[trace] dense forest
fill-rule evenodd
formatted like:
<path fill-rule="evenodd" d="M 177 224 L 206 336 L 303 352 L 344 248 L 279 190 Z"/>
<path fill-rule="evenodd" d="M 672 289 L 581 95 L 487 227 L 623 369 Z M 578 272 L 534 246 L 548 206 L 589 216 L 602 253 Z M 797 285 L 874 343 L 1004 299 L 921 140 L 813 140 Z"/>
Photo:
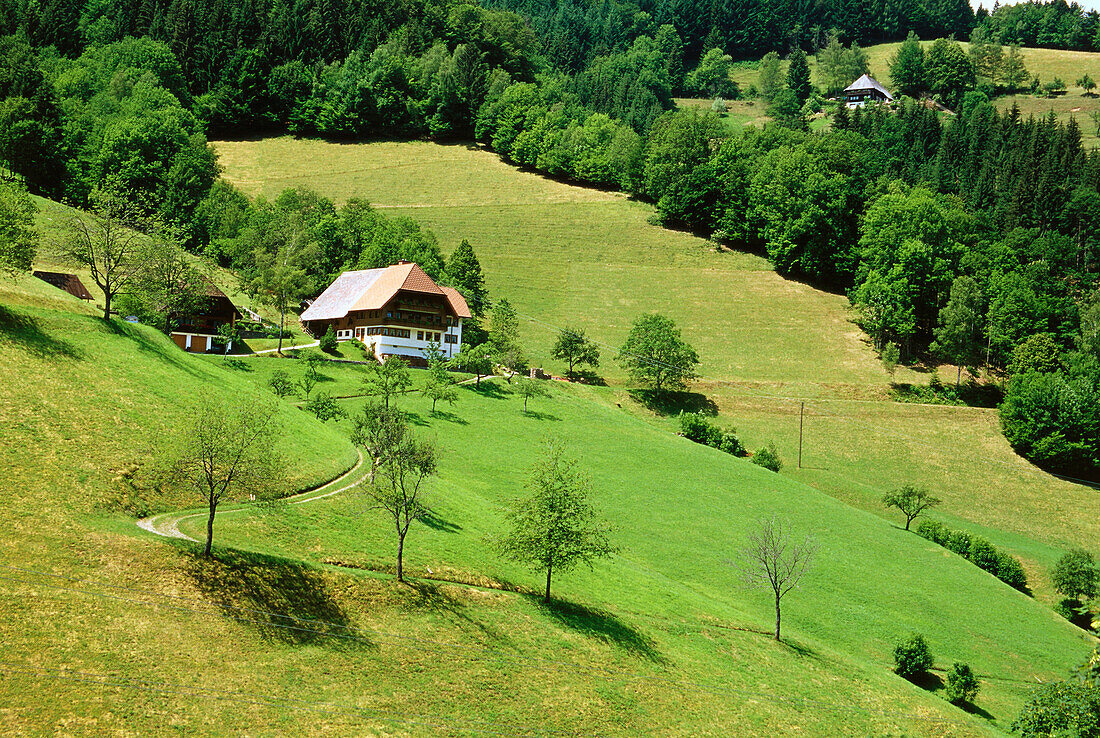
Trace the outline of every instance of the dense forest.
<path fill-rule="evenodd" d="M 983 51 L 1019 42 L 1090 49 L 1096 40 L 1097 16 L 1061 2 L 1029 3 L 973 14 L 965 0 L 872 3 L 714 2 L 491 2 L 489 7 L 446 0 L 232 0 L 112 3 L 54 1 L 5 4 L 0 14 L 0 161 L 32 190 L 88 207 L 121 196 L 147 217 L 172 226 L 186 245 L 258 279 L 288 233 L 307 236 L 296 254 L 312 285 L 349 266 L 371 266 L 399 255 L 445 277 L 439 246 L 411 222 L 386 220 L 358 202 L 338 210 L 308 193 L 289 193 L 273 203 L 252 203 L 223 182 L 206 136 L 271 131 L 349 138 L 424 137 L 480 141 L 513 163 L 566 179 L 621 190 L 655 203 L 660 223 L 697 232 L 725 245 L 765 252 L 781 273 L 848 294 L 878 349 L 907 361 L 928 358 L 1020 377 L 1035 371 L 1046 380 L 1009 382 L 1004 416 L 1008 435 L 1021 451 L 1055 469 L 1092 475 L 1100 465 L 1100 417 L 1090 415 L 1100 384 L 1100 305 L 1095 292 L 1100 242 L 1100 154 L 1084 151 L 1077 123 L 1026 119 L 1013 109 L 1000 114 L 989 101 L 1011 77 L 983 69 Z M 822 114 L 822 94 L 862 69 L 859 47 L 841 42 L 901 38 L 914 32 L 943 37 L 924 52 L 912 35 L 891 70 L 915 98 L 930 92 L 956 109 L 946 117 L 925 101 L 905 100 L 895 110 L 835 111 L 830 128 L 810 134 L 805 116 Z M 713 113 L 674 109 L 674 93 L 738 96 L 727 74 L 733 53 L 770 53 L 761 64 L 761 88 L 777 124 L 732 135 Z M 810 81 L 802 48 L 818 53 L 819 88 Z M 790 52 L 790 71 L 780 76 L 776 49 Z M 981 39 L 966 51 L 949 34 Z"/>

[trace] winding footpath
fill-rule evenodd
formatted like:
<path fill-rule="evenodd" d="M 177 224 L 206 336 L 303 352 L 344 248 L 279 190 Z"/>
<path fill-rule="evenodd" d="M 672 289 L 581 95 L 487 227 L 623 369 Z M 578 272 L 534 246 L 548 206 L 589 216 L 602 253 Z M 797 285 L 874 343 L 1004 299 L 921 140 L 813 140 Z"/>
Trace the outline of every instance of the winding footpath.
<path fill-rule="evenodd" d="M 367 478 L 366 474 L 361 475 L 352 482 L 339 486 L 361 469 L 365 460 L 362 451 L 357 449 L 358 459 L 355 465 L 345 473 L 319 486 L 283 499 L 287 504 L 302 504 L 326 498 L 349 490 L 363 483 Z M 207 509 L 193 510 L 177 512 L 163 513 L 141 519 L 136 522 L 139 527 L 157 535 L 169 538 L 176 538 L 198 542 L 198 540 L 182 532 L 179 528 L 181 522 L 194 518 L 205 518 L 208 514 Z M 247 506 L 216 511 L 216 517 L 240 512 L 246 510 Z"/>

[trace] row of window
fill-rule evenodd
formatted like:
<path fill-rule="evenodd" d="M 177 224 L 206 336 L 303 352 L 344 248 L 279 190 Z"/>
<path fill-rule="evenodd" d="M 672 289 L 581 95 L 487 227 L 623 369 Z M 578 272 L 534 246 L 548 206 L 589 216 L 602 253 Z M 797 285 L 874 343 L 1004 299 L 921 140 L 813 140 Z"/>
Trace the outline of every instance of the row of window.
<path fill-rule="evenodd" d="M 417 331 L 417 340 L 439 343 L 440 341 L 440 333 L 420 331 Z"/>
<path fill-rule="evenodd" d="M 390 337 L 403 338 L 407 339 L 411 337 L 411 331 L 407 329 L 380 327 L 369 327 L 366 329 L 367 335 L 378 335 Z"/>

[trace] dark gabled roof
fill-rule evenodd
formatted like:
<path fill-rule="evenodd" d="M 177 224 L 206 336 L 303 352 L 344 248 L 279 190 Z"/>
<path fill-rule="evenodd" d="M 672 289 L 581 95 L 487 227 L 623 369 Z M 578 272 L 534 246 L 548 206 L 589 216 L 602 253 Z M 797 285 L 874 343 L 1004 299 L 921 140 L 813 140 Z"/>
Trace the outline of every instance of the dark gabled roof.
<path fill-rule="evenodd" d="M 34 271 L 32 275 L 38 278 L 57 288 L 65 291 L 81 299 L 88 300 L 94 300 L 92 295 L 83 284 L 77 275 L 73 274 L 41 271 Z"/>
<path fill-rule="evenodd" d="M 889 101 L 894 99 L 890 92 L 876 80 L 867 74 L 864 74 L 844 90 L 844 92 L 852 92 L 868 90 L 876 90 L 885 96 Z"/>

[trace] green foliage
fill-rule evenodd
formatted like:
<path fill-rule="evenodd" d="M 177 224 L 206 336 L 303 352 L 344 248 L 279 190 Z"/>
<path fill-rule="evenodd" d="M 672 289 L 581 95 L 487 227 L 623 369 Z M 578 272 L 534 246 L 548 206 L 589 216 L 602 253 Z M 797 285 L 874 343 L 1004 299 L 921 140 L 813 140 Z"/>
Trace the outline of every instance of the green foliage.
<path fill-rule="evenodd" d="M 718 449 L 735 456 L 742 457 L 746 455 L 746 451 L 737 436 L 735 429 L 724 429 L 714 424 L 702 413 L 683 413 L 679 416 L 680 428 L 680 435 L 692 441 Z"/>
<path fill-rule="evenodd" d="M 782 126 L 796 130 L 806 130 L 807 126 L 802 113 L 802 102 L 794 91 L 788 88 L 778 92 L 767 109 L 767 115 Z"/>
<path fill-rule="evenodd" d="M 816 70 L 826 95 L 832 96 L 837 94 L 862 75 L 869 72 L 867 55 L 860 47 L 858 43 L 854 43 L 848 49 L 840 42 L 838 34 L 834 32 L 829 34 L 827 44 L 816 53 Z"/>
<path fill-rule="evenodd" d="M 947 674 L 945 691 L 948 701 L 956 705 L 973 704 L 980 687 L 980 683 L 968 664 L 960 662 L 954 662 Z"/>
<path fill-rule="evenodd" d="M 900 360 L 900 348 L 897 343 L 887 341 L 879 353 L 884 367 L 892 379 L 895 374 L 897 366 Z"/>
<path fill-rule="evenodd" d="M 475 382 L 479 387 L 481 377 L 491 375 L 493 371 L 492 346 L 486 343 L 477 346 L 463 345 L 459 353 L 452 358 L 450 363 L 457 370 L 475 374 Z"/>
<path fill-rule="evenodd" d="M 1095 598 L 1100 590 L 1100 571 L 1091 553 L 1081 549 L 1076 549 L 1065 554 L 1059 559 L 1051 573 L 1051 582 L 1057 591 L 1068 598 L 1080 601 Z"/>
<path fill-rule="evenodd" d="M 279 369 L 274 371 L 268 381 L 268 385 L 272 392 L 281 398 L 289 396 L 294 394 L 296 390 L 293 382 L 286 371 Z"/>
<path fill-rule="evenodd" d="M 796 47 L 788 57 L 787 88 L 795 94 L 800 105 L 808 99 L 812 90 L 809 68 L 806 56 L 800 47 Z"/>
<path fill-rule="evenodd" d="M 1027 69 L 1018 44 L 1010 44 L 1003 59 L 1001 67 L 1001 81 L 1009 91 L 1015 91 L 1021 89 L 1030 78 L 1030 74 Z"/>
<path fill-rule="evenodd" d="M 1059 372 L 1066 369 L 1061 357 L 1061 350 L 1050 333 L 1037 333 L 1028 337 L 1013 350 L 1008 372 L 1012 375 L 1023 374 L 1034 372 L 1046 374 Z"/>
<path fill-rule="evenodd" d="M 471 244 L 463 238 L 459 245 L 448 257 L 445 270 L 455 286 L 467 300 L 475 315 L 482 315 L 488 301 L 488 292 L 484 284 L 484 279 L 481 267 Z"/>
<path fill-rule="evenodd" d="M 910 530 L 910 525 L 914 519 L 928 509 L 940 504 L 941 500 L 931 495 L 928 490 L 910 485 L 906 485 L 885 495 L 882 499 L 883 504 L 888 508 L 896 508 L 906 516 L 906 530 Z"/>
<path fill-rule="evenodd" d="M 680 330 L 672 320 L 658 314 L 645 314 L 636 319 L 627 338 L 621 347 L 617 359 L 627 370 L 634 381 L 647 384 L 657 392 L 683 388 L 695 376 L 695 367 L 700 363 L 696 351 L 682 339 Z"/>
<path fill-rule="evenodd" d="M 1091 685 L 1068 682 L 1056 682 L 1038 687 L 1034 696 L 1012 723 L 1011 730 L 1028 738 L 1040 738 L 1046 736 L 1065 736 L 1075 738 L 1095 738 L 1100 732 L 1100 688 Z"/>
<path fill-rule="evenodd" d="M 1019 453 L 1044 468 L 1076 476 L 1095 475 L 1098 450 L 1096 436 L 1092 429 L 1100 427 L 1098 403 L 1100 398 L 1095 381 L 1087 377 L 1072 379 L 1060 374 L 1042 374 L 1032 372 L 1013 376 L 1000 409 L 1001 425 L 1007 439 Z"/>
<path fill-rule="evenodd" d="M 558 338 L 553 347 L 551 355 L 556 359 L 566 362 L 568 366 L 568 376 L 573 377 L 575 367 L 582 365 L 594 367 L 599 367 L 599 348 L 595 343 L 587 338 L 583 329 L 571 328 L 565 328 L 560 331 Z"/>
<path fill-rule="evenodd" d="M 974 67 L 969 56 L 959 43 L 951 39 L 942 38 L 936 40 L 929 49 L 925 59 L 928 78 L 928 86 L 933 93 L 939 95 L 950 108 L 957 106 L 966 90 L 973 88 L 976 82 Z"/>
<path fill-rule="evenodd" d="M 895 671 L 899 676 L 910 680 L 930 670 L 934 664 L 934 658 L 923 636 L 918 633 L 914 633 L 897 643 L 893 651 L 895 666 Z"/>
<path fill-rule="evenodd" d="M 907 37 L 890 60 L 890 77 L 897 94 L 914 97 L 927 87 L 927 73 L 925 63 L 925 54 L 919 39 L 915 33 L 911 31 Z"/>
<path fill-rule="evenodd" d="M 304 407 L 305 410 L 315 415 L 321 422 L 346 417 L 347 413 L 331 395 L 325 392 L 319 392 L 307 400 Z"/>
<path fill-rule="evenodd" d="M 970 277 L 962 276 L 956 278 L 951 286 L 948 303 L 940 312 L 938 326 L 935 331 L 936 340 L 931 347 L 932 351 L 941 354 L 944 358 L 958 366 L 956 386 L 958 386 L 963 366 L 972 369 L 979 364 L 983 351 L 983 327 L 984 299 L 976 282 Z"/>
<path fill-rule="evenodd" d="M 35 207 L 25 192 L 11 183 L 0 181 L 0 271 L 12 274 L 29 271 L 37 252 L 39 237 L 34 225 Z"/>
<path fill-rule="evenodd" d="M 773 442 L 769 443 L 755 452 L 751 459 L 752 463 L 774 472 L 778 473 L 783 465 L 776 446 Z"/>
<path fill-rule="evenodd" d="M 738 99 L 740 95 L 739 89 L 729 76 L 734 60 L 720 48 L 714 48 L 706 52 L 700 61 L 698 66 L 687 75 L 685 86 L 692 93 L 707 97 L 731 99 Z"/>
<path fill-rule="evenodd" d="M 1026 592 L 1027 588 L 1026 574 L 1020 562 L 1013 556 L 996 548 L 986 540 L 962 531 L 953 531 L 937 521 L 923 520 L 915 528 L 917 534 L 960 555 L 1015 589 Z"/>
<path fill-rule="evenodd" d="M 442 360 L 436 358 L 429 361 L 428 376 L 421 390 L 422 394 L 432 400 L 432 411 L 434 414 L 438 400 L 452 405 L 458 400 L 458 394 L 446 365 Z"/>
<path fill-rule="evenodd" d="M 550 393 L 545 384 L 544 380 L 533 379 L 526 377 L 519 377 L 516 382 L 516 392 L 524 399 L 524 412 L 528 411 L 528 403 L 531 398 L 538 397 L 550 397 Z"/>
<path fill-rule="evenodd" d="M 591 568 L 596 560 L 609 557 L 619 550 L 608 539 L 609 527 L 600 520 L 596 510 L 589 501 L 591 486 L 588 477 L 577 468 L 577 461 L 566 456 L 559 442 L 548 438 L 543 454 L 532 470 L 529 485 L 532 495 L 518 502 L 508 515 L 512 528 L 498 543 L 499 550 L 505 556 L 546 573 L 545 601 L 550 601 L 553 571 L 569 571 L 581 563 Z"/>
<path fill-rule="evenodd" d="M 412 385 L 412 378 L 407 364 L 400 356 L 390 355 L 380 364 L 376 364 L 369 367 L 363 382 L 364 393 L 370 396 L 382 396 L 384 407 L 389 408 L 392 400 L 396 403 L 396 395 L 403 393 Z"/>
<path fill-rule="evenodd" d="M 319 346 L 320 350 L 326 353 L 333 354 L 337 351 L 337 338 L 332 324 L 329 324 L 328 328 L 319 340 Z"/>

